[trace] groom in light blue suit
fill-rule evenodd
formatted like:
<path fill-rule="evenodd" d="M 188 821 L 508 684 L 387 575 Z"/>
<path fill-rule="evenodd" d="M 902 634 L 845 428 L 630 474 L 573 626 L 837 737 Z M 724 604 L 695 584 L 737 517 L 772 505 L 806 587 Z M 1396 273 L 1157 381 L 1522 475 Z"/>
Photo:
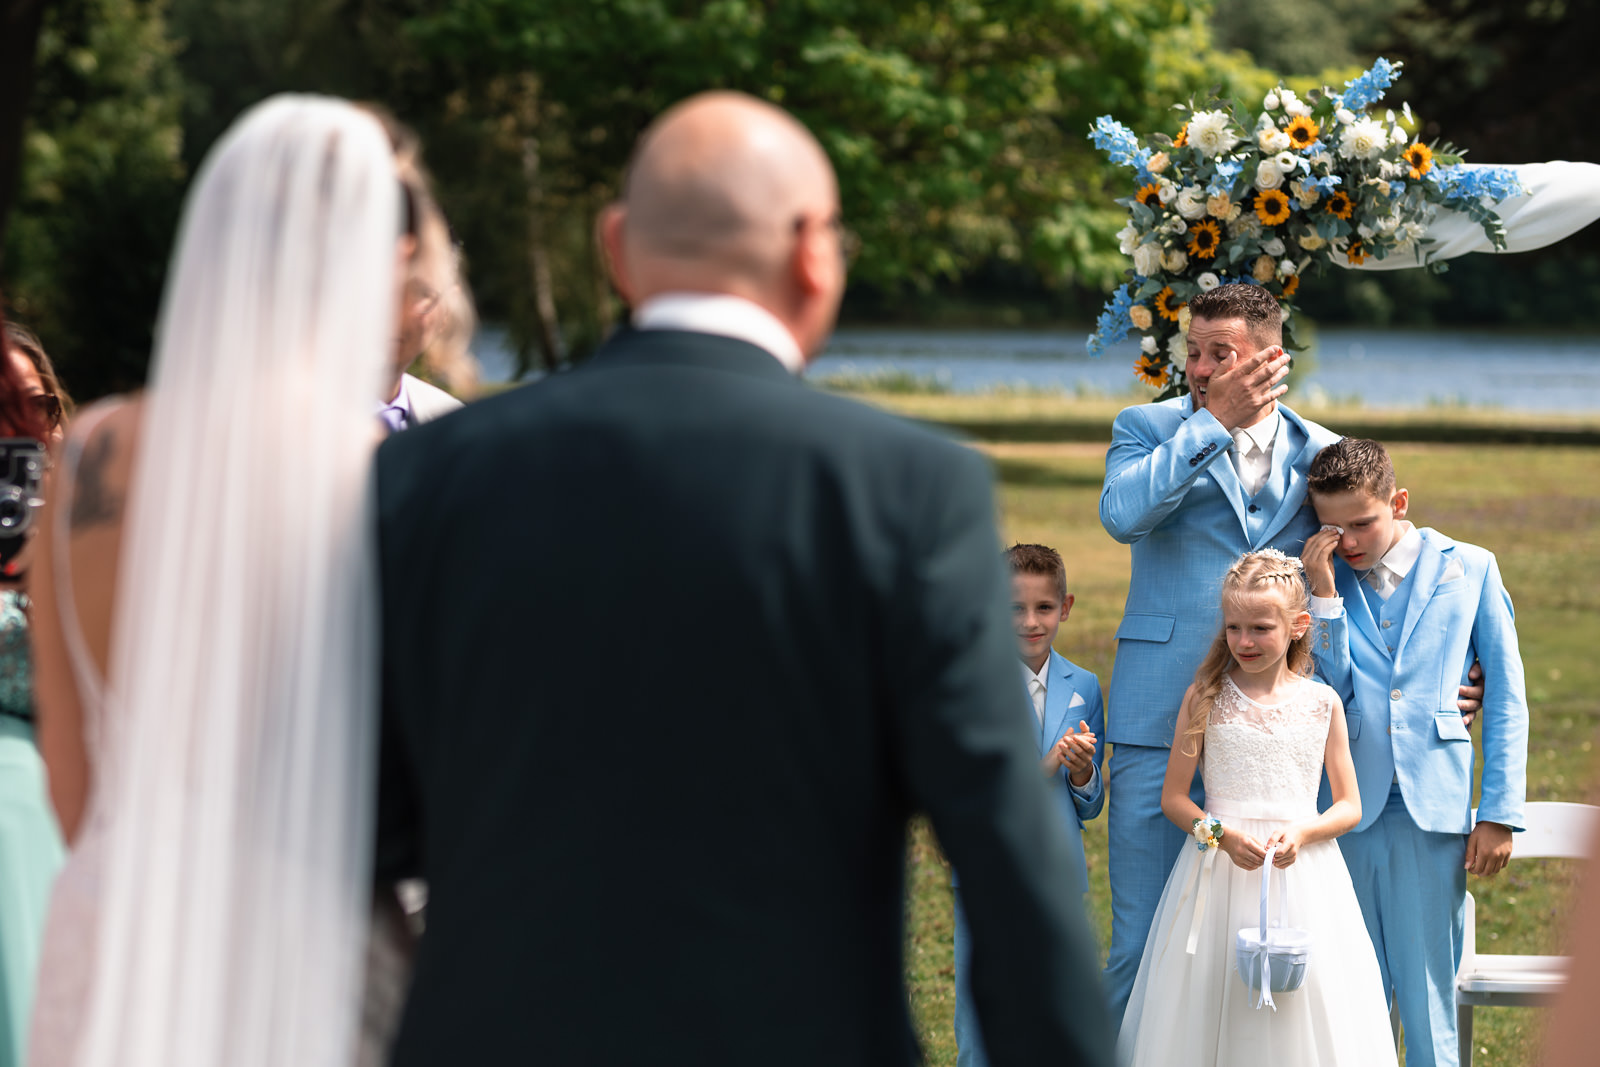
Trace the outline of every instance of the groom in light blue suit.
<path fill-rule="evenodd" d="M 1388 452 L 1376 441 L 1345 439 L 1319 455 L 1308 472 L 1312 501 L 1324 526 L 1304 549 L 1315 623 L 1313 647 L 1320 673 L 1344 702 L 1362 809 L 1361 823 L 1339 841 L 1379 960 L 1385 995 L 1395 995 L 1404 1029 L 1408 1065 L 1453 1067 L 1459 1061 L 1454 979 L 1461 957 L 1467 871 L 1492 877 L 1510 857 L 1512 832 L 1523 826 L 1528 713 L 1512 607 L 1492 553 L 1404 521 L 1410 498 L 1396 483 Z M 1482 716 L 1483 775 L 1476 822 L 1471 809 L 1474 750 L 1472 739 L 1455 706 L 1456 691 L 1475 659 L 1482 661 L 1485 679 Z"/>
<path fill-rule="evenodd" d="M 1022 662 L 1023 679 L 1038 726 L 1037 741 L 1043 769 L 1065 833 L 1061 835 L 1072 857 L 1070 882 L 1061 887 L 1062 896 L 1077 905 L 1089 888 L 1082 839 L 1082 825 L 1102 811 L 1105 793 L 1101 771 L 1104 747 L 1098 740 L 1104 733 L 1104 712 L 1098 677 L 1056 652 L 1052 646 L 1061 623 L 1066 620 L 1076 599 L 1067 590 L 1064 562 L 1058 552 L 1043 545 L 1017 544 L 1005 553 L 1012 572 L 1012 617 Z M 953 870 L 955 986 L 954 1029 L 958 1047 L 957 1067 L 987 1067 L 988 1061 L 970 988 L 971 942 L 957 876 Z"/>
<path fill-rule="evenodd" d="M 1220 626 L 1219 588 L 1227 568 L 1246 551 L 1271 547 L 1296 555 L 1317 525 L 1306 503 L 1306 471 L 1317 452 L 1338 436 L 1278 404 L 1289 360 L 1282 348 L 1281 313 L 1276 299 L 1263 287 L 1236 283 L 1200 294 L 1190 303 L 1185 374 L 1190 396 L 1123 409 L 1115 421 L 1100 504 L 1101 523 L 1112 537 L 1132 547 L 1131 582 L 1118 638 L 1109 699 L 1109 821 L 1113 930 L 1105 981 L 1114 1026 L 1121 1021 L 1165 880 L 1187 837 L 1160 812 L 1161 789 L 1182 695 Z M 1204 806 L 1197 778 L 1195 801 Z"/>

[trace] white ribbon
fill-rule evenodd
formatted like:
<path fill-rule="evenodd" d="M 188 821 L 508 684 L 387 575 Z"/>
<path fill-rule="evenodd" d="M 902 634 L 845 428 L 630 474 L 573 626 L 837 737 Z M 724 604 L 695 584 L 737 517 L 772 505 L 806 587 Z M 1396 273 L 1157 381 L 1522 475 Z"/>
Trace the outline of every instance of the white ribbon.
<path fill-rule="evenodd" d="M 1198 883 L 1195 906 L 1187 941 L 1186 950 L 1189 955 L 1196 954 L 1200 929 L 1207 902 L 1211 869 L 1214 864 L 1218 847 L 1214 846 L 1206 848 L 1201 864 L 1195 868 L 1195 875 L 1190 884 L 1185 890 L 1185 896 Z"/>
<path fill-rule="evenodd" d="M 1271 991 L 1271 966 L 1267 937 L 1269 884 L 1277 845 L 1267 849 L 1264 861 L 1260 897 L 1259 941 L 1255 949 L 1256 959 L 1260 981 L 1255 1007 L 1259 1009 L 1264 1005 L 1276 1010 Z M 1279 878 L 1279 901 L 1280 921 L 1286 913 L 1285 878 Z"/>

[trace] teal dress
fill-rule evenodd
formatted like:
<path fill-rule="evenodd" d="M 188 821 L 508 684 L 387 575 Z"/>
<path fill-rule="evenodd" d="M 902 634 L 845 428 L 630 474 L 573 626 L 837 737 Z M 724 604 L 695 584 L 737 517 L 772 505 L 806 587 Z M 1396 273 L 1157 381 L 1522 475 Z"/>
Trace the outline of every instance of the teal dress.
<path fill-rule="evenodd" d="M 24 1047 L 33 1000 L 41 937 L 53 879 L 65 857 L 57 822 L 49 804 L 44 766 L 35 744 L 32 699 L 32 677 L 24 596 L 15 590 L 0 590 L 0 1067 L 19 1067 L 24 1061 Z"/>

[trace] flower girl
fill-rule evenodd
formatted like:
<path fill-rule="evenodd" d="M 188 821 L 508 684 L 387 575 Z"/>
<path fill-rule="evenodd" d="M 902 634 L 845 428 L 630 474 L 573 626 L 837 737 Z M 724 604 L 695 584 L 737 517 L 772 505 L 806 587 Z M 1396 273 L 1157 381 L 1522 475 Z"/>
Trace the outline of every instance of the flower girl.
<path fill-rule="evenodd" d="M 1120 1036 L 1123 1061 L 1164 1067 L 1258 1062 L 1280 1067 L 1396 1064 L 1378 966 L 1342 856 L 1333 839 L 1359 823 L 1360 805 L 1342 705 L 1333 690 L 1311 679 L 1308 596 L 1299 560 L 1268 549 L 1241 556 L 1222 581 L 1223 627 L 1182 701 L 1163 789 L 1162 811 L 1193 837 L 1171 870 L 1148 938 Z M 1263 862 L 1272 850 L 1272 923 L 1310 932 L 1311 948 L 1303 985 L 1263 1005 L 1235 968 L 1235 933 L 1259 924 Z M 1198 761 L 1205 786 L 1206 809 L 1197 808 L 1189 793 Z M 1319 815 L 1316 795 L 1326 766 L 1333 803 Z M 1279 878 L 1286 880 L 1286 914 L 1279 915 Z"/>

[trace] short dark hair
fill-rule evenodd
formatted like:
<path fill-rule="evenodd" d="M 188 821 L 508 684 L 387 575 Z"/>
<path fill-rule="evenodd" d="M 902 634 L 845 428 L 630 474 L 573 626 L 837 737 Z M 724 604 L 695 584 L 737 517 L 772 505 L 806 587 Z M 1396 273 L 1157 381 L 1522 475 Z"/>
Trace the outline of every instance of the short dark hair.
<path fill-rule="evenodd" d="M 1326 495 L 1352 491 L 1360 491 L 1385 500 L 1393 496 L 1397 483 L 1391 459 L 1385 447 L 1377 441 L 1368 439 L 1344 438 L 1321 450 L 1313 460 L 1308 473 L 1308 488 L 1312 494 Z"/>
<path fill-rule="evenodd" d="M 1188 305 L 1192 317 L 1215 321 L 1235 319 L 1243 320 L 1251 337 L 1264 346 L 1282 343 L 1282 311 L 1276 298 L 1264 287 L 1243 283 L 1234 283 L 1215 287 L 1194 297 Z"/>
<path fill-rule="evenodd" d="M 1018 543 L 1006 550 L 1005 555 L 1013 574 L 1030 574 L 1054 577 L 1060 597 L 1064 603 L 1068 593 L 1064 563 L 1060 554 L 1050 547 L 1038 544 L 1024 544 Z"/>

